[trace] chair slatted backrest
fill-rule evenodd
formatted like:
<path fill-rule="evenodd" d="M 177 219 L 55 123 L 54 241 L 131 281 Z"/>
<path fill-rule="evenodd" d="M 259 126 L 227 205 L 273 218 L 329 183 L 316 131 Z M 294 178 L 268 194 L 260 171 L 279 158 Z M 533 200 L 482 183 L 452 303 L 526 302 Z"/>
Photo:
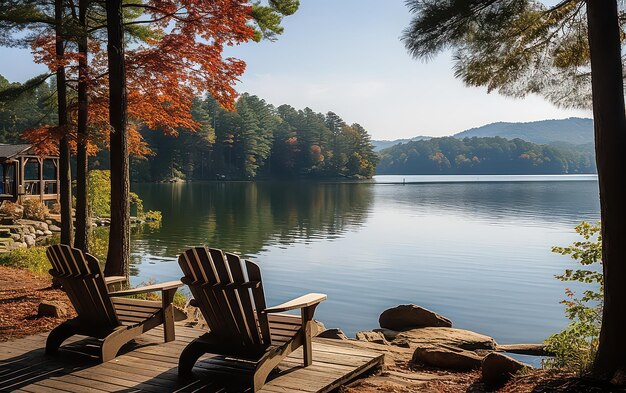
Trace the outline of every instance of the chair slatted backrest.
<path fill-rule="evenodd" d="M 52 245 L 47 248 L 46 254 L 52 266 L 50 273 L 53 277 L 57 278 L 68 296 L 78 315 L 78 319 L 84 324 L 103 329 L 115 327 L 120 325 L 112 303 L 108 295 L 106 284 L 97 259 L 91 255 L 65 245 Z"/>
<path fill-rule="evenodd" d="M 269 346 L 271 342 L 269 323 L 265 314 L 258 312 L 266 308 L 264 295 L 259 267 L 254 263 L 246 260 L 244 264 L 236 254 L 224 253 L 218 249 L 211 249 L 204 247 L 197 247 L 185 251 L 179 258 L 179 264 L 185 276 L 181 279 L 190 289 L 194 298 L 198 304 L 211 332 L 230 345 L 244 349 L 248 348 L 252 350 Z"/>

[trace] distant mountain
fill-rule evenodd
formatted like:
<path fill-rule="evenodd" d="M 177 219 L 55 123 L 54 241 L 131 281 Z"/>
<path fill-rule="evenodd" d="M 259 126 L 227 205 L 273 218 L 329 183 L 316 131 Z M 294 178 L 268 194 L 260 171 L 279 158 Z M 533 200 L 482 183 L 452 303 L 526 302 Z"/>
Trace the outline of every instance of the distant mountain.
<path fill-rule="evenodd" d="M 452 136 L 461 139 L 468 137 L 493 137 L 497 136 L 509 139 L 513 139 L 518 138 L 530 142 L 541 144 L 551 144 L 555 142 L 566 142 L 573 145 L 589 144 L 594 142 L 594 136 L 593 123 L 592 119 L 580 118 L 566 118 L 568 119 L 547 120 L 523 123 L 510 123 L 502 122 L 494 123 L 464 131 Z"/>
<path fill-rule="evenodd" d="M 557 144 L 565 143 L 569 145 L 589 145 L 593 148 L 594 139 L 593 120 L 585 118 L 568 118 L 564 119 L 546 120 L 522 123 L 497 122 L 470 129 L 458 133 L 452 136 L 459 139 L 470 137 L 493 137 L 497 136 L 511 140 L 517 138 L 530 142 L 540 144 Z M 429 140 L 433 137 L 425 136 L 418 136 L 408 139 L 386 140 L 373 140 L 372 143 L 376 152 L 398 145 L 414 141 Z"/>
<path fill-rule="evenodd" d="M 374 151 L 378 152 L 384 149 L 400 144 L 402 144 L 413 141 L 428 140 L 432 138 L 428 136 L 418 136 L 408 139 L 384 140 L 372 140 L 371 142 L 374 147 Z"/>

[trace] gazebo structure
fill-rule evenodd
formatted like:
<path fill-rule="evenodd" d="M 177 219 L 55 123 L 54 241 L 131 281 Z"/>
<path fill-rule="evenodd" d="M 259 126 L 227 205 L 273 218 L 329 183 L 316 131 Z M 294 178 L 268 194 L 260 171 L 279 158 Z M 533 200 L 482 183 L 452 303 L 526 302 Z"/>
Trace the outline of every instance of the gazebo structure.
<path fill-rule="evenodd" d="M 59 198 L 59 172 L 58 168 L 59 160 L 58 156 L 38 156 L 30 144 L 20 144 L 14 145 L 0 144 L 0 162 L 2 166 L 2 182 L 0 182 L 0 202 L 7 200 L 20 203 L 27 199 L 37 198 L 44 203 L 58 202 Z"/>

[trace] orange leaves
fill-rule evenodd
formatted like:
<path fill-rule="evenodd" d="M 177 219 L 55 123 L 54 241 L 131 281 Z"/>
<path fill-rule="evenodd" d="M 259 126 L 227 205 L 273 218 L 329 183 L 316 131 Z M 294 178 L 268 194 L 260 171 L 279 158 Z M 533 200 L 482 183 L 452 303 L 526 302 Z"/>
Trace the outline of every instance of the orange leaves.
<path fill-rule="evenodd" d="M 58 140 L 66 133 L 62 126 L 51 126 L 45 125 L 38 127 L 25 130 L 22 135 L 22 138 L 32 144 L 36 154 L 41 156 L 50 155 L 58 155 Z"/>
<path fill-rule="evenodd" d="M 124 4 L 135 18 L 124 23 L 140 23 L 145 29 L 142 37 L 135 37 L 136 45 L 126 50 L 126 59 L 129 136 L 129 149 L 134 155 L 143 156 L 151 153 L 138 130 L 142 126 L 176 136 L 179 129 L 198 130 L 202 126 L 191 118 L 191 108 L 194 97 L 208 91 L 225 109 L 234 110 L 234 103 L 237 96 L 234 86 L 245 70 L 245 63 L 239 59 L 223 57 L 223 48 L 247 42 L 254 37 L 254 30 L 250 25 L 252 9 L 247 0 L 138 0 Z M 108 67 L 105 41 L 99 41 L 103 34 L 95 33 L 89 39 L 88 78 L 80 82 L 87 83 L 89 99 L 89 123 L 88 150 L 90 154 L 108 146 L 110 129 L 108 121 Z M 80 58 L 75 43 L 66 42 L 66 55 L 59 61 L 56 57 L 54 36 L 43 33 L 33 41 L 32 48 L 36 62 L 47 65 L 52 72 L 60 66 L 65 66 L 71 90 L 75 90 L 78 82 L 78 62 Z M 23 137 L 36 145 L 35 149 L 48 152 L 66 131 L 75 145 L 77 101 L 70 97 L 69 107 L 71 120 L 68 130 L 59 130 L 52 127 L 42 127 L 26 131 Z"/>
<path fill-rule="evenodd" d="M 320 146 L 316 144 L 312 145 L 311 146 L 311 154 L 314 161 L 315 162 L 323 162 L 325 158 L 323 154 L 322 155 L 322 150 Z"/>

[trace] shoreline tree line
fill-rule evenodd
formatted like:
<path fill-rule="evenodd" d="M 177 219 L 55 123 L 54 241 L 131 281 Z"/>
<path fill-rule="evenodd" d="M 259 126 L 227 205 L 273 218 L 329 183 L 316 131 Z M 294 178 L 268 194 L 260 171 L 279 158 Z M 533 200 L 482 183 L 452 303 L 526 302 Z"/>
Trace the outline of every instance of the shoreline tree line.
<path fill-rule="evenodd" d="M 303 178 L 369 178 L 373 175 L 377 162 L 377 155 L 374 151 L 367 131 L 357 123 L 349 125 L 333 112 L 325 114 L 315 112 L 309 108 L 298 110 L 288 105 L 275 107 L 254 95 L 242 94 L 236 102 L 234 111 L 224 110 L 212 97 L 196 98 L 192 107 L 193 119 L 203 125 L 199 131 L 192 132 L 182 128 L 175 137 L 143 128 L 142 136 L 153 153 L 141 159 L 134 159 L 131 166 L 132 178 L 138 181 L 160 181 L 175 178 L 190 180 L 228 180 L 280 178 L 284 179 Z"/>
<path fill-rule="evenodd" d="M 511 175 L 544 174 L 585 174 L 596 173 L 595 159 L 593 145 L 570 145 L 562 143 L 546 145 L 531 143 L 518 138 L 510 140 L 500 137 L 477 137 L 467 138 L 443 137 L 410 142 L 385 149 L 380 152 L 380 162 L 376 170 L 376 174 L 415 174 L 424 175 L 437 174 L 502 174 Z"/>
<path fill-rule="evenodd" d="M 298 110 L 286 104 L 276 107 L 253 95 L 243 94 L 237 99 L 233 111 L 226 110 L 210 95 L 194 97 L 190 110 L 190 118 L 200 126 L 195 129 L 180 127 L 165 131 L 159 127 L 153 129 L 140 123 L 137 127 L 142 143 L 141 152 L 132 154 L 130 162 L 131 181 L 148 182 L 168 181 L 173 179 L 192 180 L 214 180 L 320 178 L 370 178 L 374 173 L 378 158 L 371 143 L 371 137 L 363 127 L 356 123 L 349 125 L 333 112 L 325 114 L 315 112 L 309 108 Z M 39 127 L 49 121 L 56 108 L 53 84 L 43 83 L 12 102 L 0 104 L 0 143 L 23 143 L 22 132 L 26 129 Z M 109 151 L 103 145 L 89 162 L 89 169 L 109 169 Z M 18 88 L 20 83 L 11 84 L 0 75 L 0 90 L 12 86 Z M 72 170 L 76 174 L 76 160 L 71 161 Z"/>

